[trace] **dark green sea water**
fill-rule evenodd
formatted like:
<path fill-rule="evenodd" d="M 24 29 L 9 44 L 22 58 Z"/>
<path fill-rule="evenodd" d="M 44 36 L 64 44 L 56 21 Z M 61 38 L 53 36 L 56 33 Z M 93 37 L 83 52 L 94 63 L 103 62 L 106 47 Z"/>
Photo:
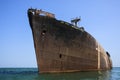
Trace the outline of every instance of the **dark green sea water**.
<path fill-rule="evenodd" d="M 60 73 L 44 74 L 38 74 L 38 72 L 37 68 L 0 68 L 0 80 L 120 80 L 120 69 L 119 67 L 115 67 L 110 71 L 100 71 L 86 72 L 82 72 L 66 73 Z"/>

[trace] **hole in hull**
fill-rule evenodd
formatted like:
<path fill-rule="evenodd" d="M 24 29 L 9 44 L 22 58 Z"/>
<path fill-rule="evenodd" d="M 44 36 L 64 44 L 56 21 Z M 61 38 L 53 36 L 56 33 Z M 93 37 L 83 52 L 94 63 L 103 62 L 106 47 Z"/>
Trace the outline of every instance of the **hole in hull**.
<path fill-rule="evenodd" d="M 42 35 L 45 35 L 46 31 L 47 30 L 43 30 L 42 33 Z"/>
<path fill-rule="evenodd" d="M 62 54 L 59 54 L 59 58 L 62 58 Z"/>

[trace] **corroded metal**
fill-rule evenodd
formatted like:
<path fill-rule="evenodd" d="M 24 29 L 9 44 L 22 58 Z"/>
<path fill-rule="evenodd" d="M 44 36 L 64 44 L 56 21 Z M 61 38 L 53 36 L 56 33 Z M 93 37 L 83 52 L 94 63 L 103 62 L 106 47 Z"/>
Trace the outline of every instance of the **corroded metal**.
<path fill-rule="evenodd" d="M 34 45 L 36 53 L 37 63 L 39 71 L 39 73 L 56 72 L 68 72 L 81 71 L 100 70 L 107 70 L 112 68 L 112 65 L 109 53 L 104 50 L 101 46 L 95 39 L 94 37 L 93 37 L 87 32 L 83 28 L 73 27 L 75 26 L 71 24 L 60 20 L 55 19 L 54 15 L 53 15 L 50 13 L 48 13 L 52 15 L 52 17 L 48 15 L 37 15 L 41 13 L 41 10 L 31 9 L 28 10 L 28 14 L 30 25 L 32 30 L 34 42 Z M 44 13 L 46 13 L 45 11 Z"/>

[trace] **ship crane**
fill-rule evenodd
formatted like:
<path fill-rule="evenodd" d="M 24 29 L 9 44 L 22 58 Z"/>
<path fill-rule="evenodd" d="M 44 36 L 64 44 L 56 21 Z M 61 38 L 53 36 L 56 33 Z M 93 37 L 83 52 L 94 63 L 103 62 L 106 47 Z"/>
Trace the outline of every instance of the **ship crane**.
<path fill-rule="evenodd" d="M 76 19 L 72 19 L 71 22 L 72 23 L 77 27 L 77 23 L 82 19 L 79 18 L 74 18 Z"/>

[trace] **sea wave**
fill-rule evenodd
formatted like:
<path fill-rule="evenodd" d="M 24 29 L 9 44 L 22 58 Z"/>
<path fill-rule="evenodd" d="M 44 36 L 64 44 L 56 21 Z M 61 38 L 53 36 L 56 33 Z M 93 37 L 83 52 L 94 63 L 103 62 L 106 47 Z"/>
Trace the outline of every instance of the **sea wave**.
<path fill-rule="evenodd" d="M 38 73 L 38 72 L 37 68 L 0 68 L 0 74 L 31 74 Z"/>

